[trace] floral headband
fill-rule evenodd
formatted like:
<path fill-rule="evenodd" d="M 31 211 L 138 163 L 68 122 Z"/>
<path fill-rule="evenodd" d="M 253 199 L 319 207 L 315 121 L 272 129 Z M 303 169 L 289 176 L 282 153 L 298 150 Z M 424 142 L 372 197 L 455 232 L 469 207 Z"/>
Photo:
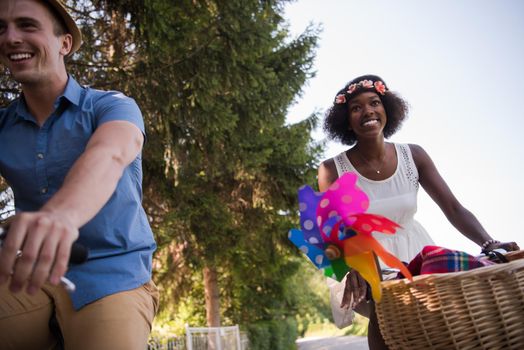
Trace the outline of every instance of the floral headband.
<path fill-rule="evenodd" d="M 335 99 L 335 104 L 345 104 L 347 100 L 345 95 L 350 95 L 358 89 L 362 88 L 369 89 L 374 88 L 379 94 L 384 95 L 387 90 L 386 86 L 382 81 L 378 80 L 374 82 L 371 80 L 364 80 L 357 82 L 350 85 L 345 93 L 337 95 Z"/>

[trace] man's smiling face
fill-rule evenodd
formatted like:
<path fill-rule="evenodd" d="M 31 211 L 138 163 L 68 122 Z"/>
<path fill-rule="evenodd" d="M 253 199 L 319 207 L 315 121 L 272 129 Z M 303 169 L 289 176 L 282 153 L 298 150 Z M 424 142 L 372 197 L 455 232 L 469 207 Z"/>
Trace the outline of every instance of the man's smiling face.
<path fill-rule="evenodd" d="M 63 58 L 71 49 L 72 38 L 70 34 L 56 34 L 56 20 L 51 12 L 41 1 L 31 0 L 0 0 L 0 58 L 2 62 L 9 70 L 15 80 L 23 84 L 36 84 L 44 82 L 61 73 L 64 68 Z"/>

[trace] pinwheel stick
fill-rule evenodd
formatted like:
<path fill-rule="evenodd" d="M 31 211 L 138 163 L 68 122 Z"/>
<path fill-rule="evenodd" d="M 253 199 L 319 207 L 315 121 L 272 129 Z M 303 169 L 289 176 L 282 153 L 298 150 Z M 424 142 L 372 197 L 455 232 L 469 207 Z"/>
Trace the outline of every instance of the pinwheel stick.
<path fill-rule="evenodd" d="M 379 260 L 377 255 L 374 251 L 373 253 L 373 256 L 374 258 L 377 271 L 377 273 L 379 277 L 380 282 L 384 281 L 383 280 L 382 273 L 380 266 Z"/>

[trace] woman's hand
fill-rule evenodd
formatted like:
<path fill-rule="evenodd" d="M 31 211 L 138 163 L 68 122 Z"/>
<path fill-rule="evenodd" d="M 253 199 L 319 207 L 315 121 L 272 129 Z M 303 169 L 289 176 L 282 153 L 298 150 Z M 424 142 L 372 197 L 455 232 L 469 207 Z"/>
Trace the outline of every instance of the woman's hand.
<path fill-rule="evenodd" d="M 341 304 L 341 307 L 348 307 L 351 309 L 353 309 L 363 301 L 365 300 L 367 292 L 367 283 L 357 271 L 351 270 L 346 276 L 346 281 L 344 293 Z"/>
<path fill-rule="evenodd" d="M 490 251 L 496 249 L 503 249 L 507 251 L 507 252 L 520 250 L 520 249 L 516 242 L 497 242 L 489 244 L 486 248 L 486 249 Z"/>

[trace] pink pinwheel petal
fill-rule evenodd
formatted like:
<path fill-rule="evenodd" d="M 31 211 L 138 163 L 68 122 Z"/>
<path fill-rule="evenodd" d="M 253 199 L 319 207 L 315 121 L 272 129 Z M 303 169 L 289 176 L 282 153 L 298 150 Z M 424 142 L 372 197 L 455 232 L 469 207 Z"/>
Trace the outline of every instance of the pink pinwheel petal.
<path fill-rule="evenodd" d="M 323 226 L 329 217 L 335 213 L 340 216 L 346 225 L 351 226 L 354 222 L 353 215 L 365 212 L 369 206 L 369 201 L 366 194 L 356 186 L 357 176 L 353 173 L 347 173 L 342 176 L 334 183 L 330 187 L 324 194 L 317 208 L 317 222 L 320 228 Z"/>

